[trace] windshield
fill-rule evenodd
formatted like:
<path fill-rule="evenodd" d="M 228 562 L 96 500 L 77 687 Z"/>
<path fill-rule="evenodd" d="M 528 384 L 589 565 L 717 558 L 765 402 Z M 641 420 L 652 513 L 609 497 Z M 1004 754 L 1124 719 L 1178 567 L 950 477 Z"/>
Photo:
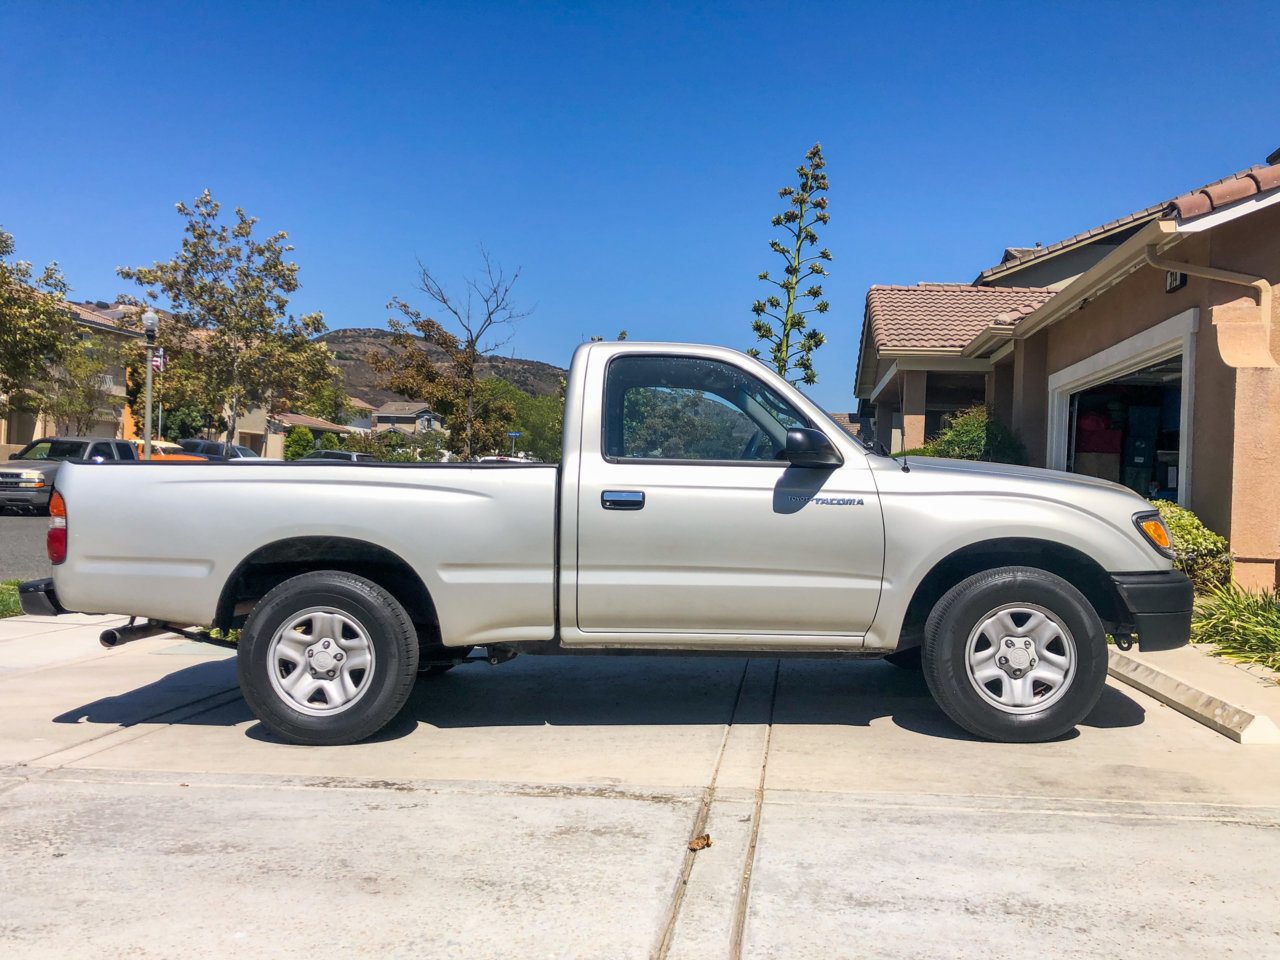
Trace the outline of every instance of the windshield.
<path fill-rule="evenodd" d="M 50 441 L 39 441 L 30 445 L 19 454 L 18 459 L 29 460 L 58 460 L 79 459 L 84 457 L 87 441 L 58 439 Z"/>

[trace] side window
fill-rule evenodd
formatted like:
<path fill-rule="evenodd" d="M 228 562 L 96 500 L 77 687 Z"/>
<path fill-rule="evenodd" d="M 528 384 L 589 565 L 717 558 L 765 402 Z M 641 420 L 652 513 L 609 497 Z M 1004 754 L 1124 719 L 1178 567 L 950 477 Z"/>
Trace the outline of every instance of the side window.
<path fill-rule="evenodd" d="M 100 457 L 104 460 L 115 460 L 116 456 L 109 443 L 98 442 L 92 445 L 88 455 L 88 459 L 94 459 Z"/>
<path fill-rule="evenodd" d="M 605 456 L 610 459 L 637 460 L 742 461 L 753 462 L 778 460 L 784 448 L 787 429 L 809 424 L 794 408 L 760 380 L 728 363 L 691 357 L 625 356 L 612 360 L 606 374 L 604 440 Z"/>
<path fill-rule="evenodd" d="M 118 459 L 124 461 L 130 461 L 138 459 L 134 448 L 130 443 L 123 441 L 118 441 L 113 444 Z"/>

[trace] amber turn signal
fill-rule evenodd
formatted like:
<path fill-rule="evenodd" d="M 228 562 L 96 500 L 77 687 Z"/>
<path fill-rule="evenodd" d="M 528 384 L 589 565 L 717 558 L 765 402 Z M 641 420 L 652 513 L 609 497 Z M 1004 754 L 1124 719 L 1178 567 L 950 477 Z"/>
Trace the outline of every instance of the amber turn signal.
<path fill-rule="evenodd" d="M 1162 522 L 1157 519 L 1143 521 L 1141 527 L 1145 534 L 1155 543 L 1163 549 L 1170 549 L 1171 546 L 1168 533 Z"/>
<path fill-rule="evenodd" d="M 1133 521 L 1135 525 L 1152 545 L 1163 555 L 1172 559 L 1174 555 L 1168 530 L 1157 513 L 1142 513 L 1134 516 Z"/>

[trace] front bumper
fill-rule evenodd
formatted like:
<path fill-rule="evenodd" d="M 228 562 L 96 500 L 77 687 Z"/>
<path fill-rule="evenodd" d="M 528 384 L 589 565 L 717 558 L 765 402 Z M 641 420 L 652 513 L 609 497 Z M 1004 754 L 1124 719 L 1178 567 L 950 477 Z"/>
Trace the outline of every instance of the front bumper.
<path fill-rule="evenodd" d="M 1148 652 L 1172 649 L 1186 644 L 1189 640 L 1194 594 L 1192 583 L 1180 570 L 1113 574 L 1112 579 L 1128 613 L 1127 624 L 1137 635 L 1140 652 Z"/>
<path fill-rule="evenodd" d="M 14 486 L 0 486 L 0 507 L 19 509 L 41 509 L 47 506 L 50 500 L 53 486 L 47 483 L 43 488 L 21 488 Z"/>
<path fill-rule="evenodd" d="M 24 614 L 30 616 L 55 616 L 67 612 L 58 601 L 52 579 L 46 578 L 20 584 L 18 590 L 21 607 Z"/>

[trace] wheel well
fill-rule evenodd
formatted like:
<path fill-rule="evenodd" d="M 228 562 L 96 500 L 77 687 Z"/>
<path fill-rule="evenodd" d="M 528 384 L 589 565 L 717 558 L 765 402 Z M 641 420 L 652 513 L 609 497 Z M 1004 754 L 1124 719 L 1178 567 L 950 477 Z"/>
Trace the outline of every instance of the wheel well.
<path fill-rule="evenodd" d="M 1035 567 L 1060 576 L 1072 583 L 1089 601 L 1110 633 L 1114 631 L 1123 618 L 1125 609 L 1110 576 L 1095 560 L 1073 548 L 1049 541 L 1014 538 L 1004 538 L 973 544 L 960 549 L 938 562 L 918 585 L 908 606 L 901 629 L 898 650 L 922 644 L 925 622 L 932 608 L 947 590 L 973 574 L 998 567 L 1015 565 Z"/>
<path fill-rule="evenodd" d="M 380 546 L 351 538 L 317 536 L 293 538 L 274 542 L 256 550 L 239 564 L 224 587 L 218 605 L 214 625 L 223 630 L 242 625 L 253 605 L 278 584 L 297 575 L 317 570 L 340 570 L 363 577 L 388 590 L 407 611 L 423 643 L 440 643 L 440 629 L 437 613 L 429 592 L 414 569 L 396 554 Z"/>

